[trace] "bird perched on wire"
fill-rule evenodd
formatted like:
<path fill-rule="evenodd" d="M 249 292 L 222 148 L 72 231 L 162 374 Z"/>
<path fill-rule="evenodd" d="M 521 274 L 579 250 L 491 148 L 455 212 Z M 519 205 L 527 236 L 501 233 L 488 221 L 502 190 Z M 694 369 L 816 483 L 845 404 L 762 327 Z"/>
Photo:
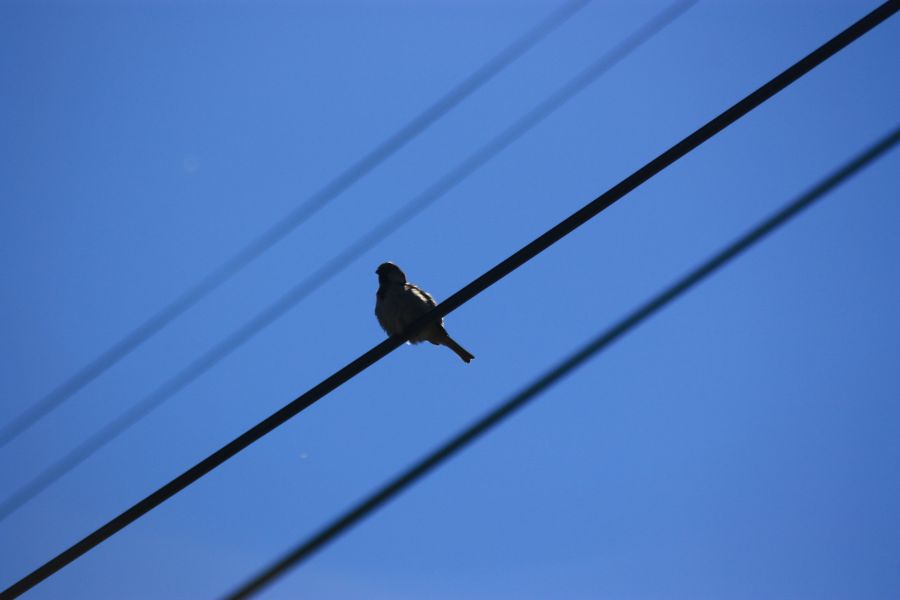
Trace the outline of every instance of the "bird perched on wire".
<path fill-rule="evenodd" d="M 407 282 L 406 275 L 398 266 L 390 262 L 385 262 L 376 269 L 379 281 L 379 287 L 376 294 L 375 314 L 381 327 L 391 336 L 403 334 L 408 326 L 436 306 L 435 300 L 426 292 L 415 285 Z M 415 344 L 426 341 L 436 345 L 444 345 L 451 349 L 467 364 L 475 357 L 449 336 L 443 326 L 443 319 L 428 325 L 408 341 Z"/>

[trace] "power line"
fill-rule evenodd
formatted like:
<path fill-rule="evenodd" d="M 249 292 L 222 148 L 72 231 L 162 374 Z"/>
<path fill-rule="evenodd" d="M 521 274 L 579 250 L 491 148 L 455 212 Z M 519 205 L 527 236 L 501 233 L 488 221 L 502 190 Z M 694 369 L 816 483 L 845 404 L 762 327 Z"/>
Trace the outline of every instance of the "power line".
<path fill-rule="evenodd" d="M 572 0 L 553 13 L 486 63 L 389 137 L 338 175 L 312 196 L 167 305 L 147 319 L 71 376 L 67 380 L 0 429 L 0 448 L 8 443 L 55 409 L 244 268 L 302 224 L 327 204 L 373 170 L 452 109 L 524 54 L 588 4 L 588 0 Z"/>
<path fill-rule="evenodd" d="M 511 398 L 467 428 L 313 535 L 227 596 L 227 600 L 242 600 L 254 595 L 289 569 L 297 566 L 328 543 L 493 428 L 537 396 L 634 328 L 794 217 L 874 160 L 896 145 L 900 139 L 900 127 L 896 127 L 893 131 L 855 157 L 796 199 L 749 231 L 702 264 L 645 303 L 552 368 Z"/>
<path fill-rule="evenodd" d="M 96 432 L 0 503 L 0 522 L 114 439 L 205 373 L 258 333 L 345 269 L 364 254 L 435 202 L 575 96 L 598 78 L 686 11 L 697 0 L 678 0 L 654 17 L 610 51 L 589 66 L 514 123 L 469 156 L 420 194 L 404 205 L 261 312 L 192 362 L 142 400 Z"/>
<path fill-rule="evenodd" d="M 837 52 L 900 10 L 900 0 L 888 0 L 818 48 L 591 202 L 458 291 L 428 314 L 411 325 L 408 331 L 410 336 L 436 318 L 445 316 L 525 263 L 665 168 L 776 94 Z M 160 488 L 12 585 L 0 595 L 0 600 L 17 597 L 220 465 L 404 343 L 404 336 L 395 336 L 385 340 Z"/>

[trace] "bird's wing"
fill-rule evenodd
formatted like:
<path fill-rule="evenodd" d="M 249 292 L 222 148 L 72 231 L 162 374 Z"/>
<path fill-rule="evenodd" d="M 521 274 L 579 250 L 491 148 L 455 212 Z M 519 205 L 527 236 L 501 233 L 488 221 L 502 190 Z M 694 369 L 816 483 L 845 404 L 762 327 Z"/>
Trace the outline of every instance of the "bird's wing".
<path fill-rule="evenodd" d="M 437 303 L 432 296 L 420 288 L 413 284 L 406 284 L 406 290 L 420 302 L 424 304 L 428 309 L 435 307 Z"/>

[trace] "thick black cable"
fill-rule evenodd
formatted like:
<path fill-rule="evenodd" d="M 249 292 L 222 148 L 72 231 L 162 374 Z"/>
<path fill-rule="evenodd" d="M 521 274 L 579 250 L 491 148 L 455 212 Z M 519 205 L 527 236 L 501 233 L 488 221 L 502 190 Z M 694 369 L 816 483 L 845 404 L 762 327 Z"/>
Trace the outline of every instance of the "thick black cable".
<path fill-rule="evenodd" d="M 409 334 L 415 333 L 430 321 L 445 316 L 537 255 L 665 168 L 748 113 L 837 52 L 900 10 L 900 0 L 888 0 L 815 50 L 606 192 L 464 287 L 410 327 Z M 22 578 L 0 594 L 0 600 L 17 597 L 220 465 L 404 343 L 403 336 L 394 336 L 377 345 L 282 408 L 87 536 Z"/>
<path fill-rule="evenodd" d="M 718 253 L 603 332 L 495 409 L 453 437 L 447 442 L 310 537 L 227 596 L 225 600 L 243 600 L 253 595 L 290 569 L 297 566 L 344 532 L 503 421 L 547 389 L 634 328 L 794 217 L 898 143 L 900 139 L 900 126 L 835 171 L 799 197 L 743 235 Z"/>
<path fill-rule="evenodd" d="M 301 301 L 348 267 L 352 263 L 447 193 L 564 104 L 687 10 L 697 0 L 678 0 L 653 18 L 598 60 L 593 63 L 510 126 L 489 141 L 419 195 L 404 205 L 339 254 L 324 264 L 280 298 L 192 362 L 138 403 L 107 424 L 0 503 L 0 522 L 114 439 L 205 373 L 266 327 L 270 325 Z"/>
<path fill-rule="evenodd" d="M 0 429 L 0 447 L 11 441 L 44 417 L 208 295 L 289 234 L 331 201 L 369 173 L 546 37 L 587 4 L 590 0 L 572 0 L 550 15 L 490 60 L 392 135 L 338 175 L 302 204 L 257 237 L 222 264 L 119 340 L 71 376 L 67 380 Z"/>

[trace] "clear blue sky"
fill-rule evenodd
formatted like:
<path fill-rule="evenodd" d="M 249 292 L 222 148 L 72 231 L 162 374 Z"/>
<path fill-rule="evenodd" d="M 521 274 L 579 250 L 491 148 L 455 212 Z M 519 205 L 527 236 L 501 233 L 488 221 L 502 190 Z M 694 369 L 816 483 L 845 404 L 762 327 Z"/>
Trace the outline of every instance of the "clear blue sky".
<path fill-rule="evenodd" d="M 673 304 L 438 471 L 266 591 L 262 598 L 576 598 L 883 599 L 900 597 L 900 156 L 894 150 L 721 273 Z M 0 329 L 0 423 L 8 422 L 560 5 L 551 1 L 74 1 L 7 0 L 0 5 Z M 448 317 L 448 330 L 478 358 L 466 366 L 445 348 L 404 346 L 272 434 L 30 592 L 31 599 L 214 598 L 229 590 L 428 450 L 519 389 L 524 383 L 900 122 L 900 19 L 896 16 L 570 236 Z M 372 314 L 378 262 L 393 260 L 440 301 L 878 5 L 879 1 L 702 0 L 685 15 L 428 210 L 129 431 L 0 524 L 0 586 L 4 588 L 384 338 Z M 669 4 L 595 0 L 531 52 L 262 258 L 0 453 L 4 497 L 248 319 Z"/>

